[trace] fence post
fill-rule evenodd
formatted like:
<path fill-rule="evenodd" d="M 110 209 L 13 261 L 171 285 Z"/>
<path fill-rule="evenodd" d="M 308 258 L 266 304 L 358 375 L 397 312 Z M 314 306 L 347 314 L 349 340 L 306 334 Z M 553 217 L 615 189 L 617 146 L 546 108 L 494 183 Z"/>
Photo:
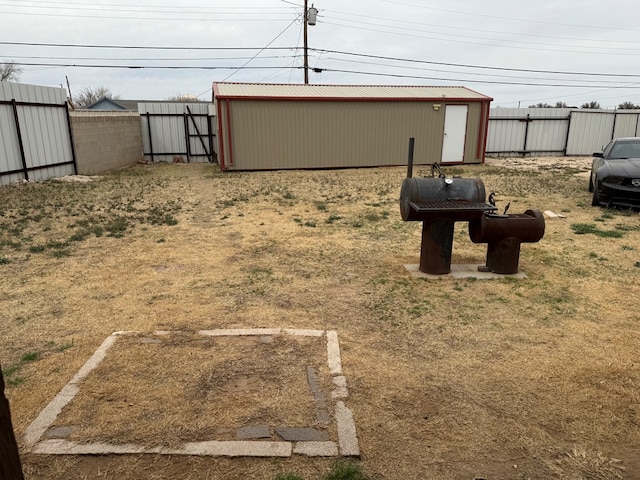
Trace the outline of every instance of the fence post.
<path fill-rule="evenodd" d="M 27 165 L 20 123 L 16 99 L 15 101 L 15 97 L 11 102 L 14 116 L 14 119 L 17 136 L 23 169 L 25 180 L 29 180 L 28 166 Z"/>
<path fill-rule="evenodd" d="M 6 398 L 4 392 L 5 386 L 1 368 L 0 366 L 0 479 L 5 480 L 23 480 L 24 478 L 20 461 L 18 449 L 12 425 L 8 400 Z"/>

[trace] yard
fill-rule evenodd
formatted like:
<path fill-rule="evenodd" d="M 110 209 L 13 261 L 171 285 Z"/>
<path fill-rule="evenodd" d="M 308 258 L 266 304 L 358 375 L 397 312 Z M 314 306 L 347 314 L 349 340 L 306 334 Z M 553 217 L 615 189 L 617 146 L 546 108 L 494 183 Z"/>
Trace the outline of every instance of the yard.
<path fill-rule="evenodd" d="M 202 401 L 221 382 L 241 378 L 234 386 L 244 397 L 216 396 L 221 423 L 227 425 L 274 414 L 282 423 L 305 415 L 292 369 L 307 367 L 300 359 L 315 356 L 314 344 L 276 344 L 277 349 L 247 342 L 230 345 L 220 356 L 206 357 L 209 376 L 203 373 L 200 353 L 211 345 L 192 337 L 197 331 L 240 328 L 287 328 L 337 331 L 361 453 L 358 463 L 369 479 L 640 479 L 640 311 L 640 219 L 638 213 L 590 207 L 586 158 L 488 160 L 486 165 L 446 168 L 447 173 L 483 179 L 488 193 L 494 190 L 501 210 L 510 200 L 514 214 L 530 208 L 552 211 L 566 218 L 547 219 L 545 237 L 537 244 L 522 244 L 520 266 L 529 278 L 487 280 L 413 280 L 403 265 L 419 262 L 421 223 L 401 221 L 398 205 L 399 190 L 407 168 L 239 173 L 221 174 L 211 165 L 162 164 L 124 169 L 86 183 L 53 181 L 0 188 L 0 321 L 3 327 L 0 355 L 18 441 L 27 427 L 112 332 L 140 332 L 119 347 L 83 385 L 74 409 L 61 413 L 85 441 L 132 442 L 172 445 L 177 440 L 203 439 L 217 427 L 211 417 L 202 414 Z M 315 480 L 329 472 L 336 458 L 238 458 L 153 455 L 42 455 L 21 451 L 27 479 L 266 479 L 289 473 Z M 472 244 L 465 224 L 457 222 L 452 263 L 483 263 L 486 246 Z M 175 331 L 172 349 L 154 350 L 153 331 Z M 258 389 L 270 372 L 279 377 L 280 387 Z M 428 175 L 428 168 L 416 167 L 415 175 Z M 211 372 L 223 370 L 226 378 L 211 377 Z M 265 402 L 279 398 L 271 410 Z"/>

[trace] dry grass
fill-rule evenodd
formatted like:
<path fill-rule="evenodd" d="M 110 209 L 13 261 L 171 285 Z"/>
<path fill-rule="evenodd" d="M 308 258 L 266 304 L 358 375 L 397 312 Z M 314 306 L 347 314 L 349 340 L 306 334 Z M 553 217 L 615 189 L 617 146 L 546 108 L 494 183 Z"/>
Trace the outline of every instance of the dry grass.
<path fill-rule="evenodd" d="M 638 214 L 590 207 L 585 159 L 561 159 L 533 168 L 531 160 L 490 162 L 483 166 L 455 167 L 447 172 L 482 178 L 502 207 L 510 200 L 512 213 L 534 208 L 565 214 L 566 219 L 549 220 L 543 241 L 523 245 L 520 264 L 528 280 L 413 280 L 402 265 L 419 261 L 420 224 L 401 222 L 397 204 L 404 168 L 356 170 L 219 174 L 210 165 L 162 165 L 131 168 L 83 185 L 49 183 L 0 189 L 0 260 L 3 338 L 0 355 L 10 386 L 8 390 L 18 436 L 112 331 L 195 330 L 237 327 L 284 327 L 338 330 L 362 454 L 363 471 L 375 479 L 637 478 L 640 467 L 640 412 L 637 349 L 639 339 L 640 224 Z M 280 472 L 295 472 L 309 479 L 322 477 L 333 461 L 324 459 L 229 459 L 120 456 L 53 458 L 25 454 L 23 458 L 28 478 L 178 478 L 273 479 Z M 116 351 L 87 392 L 112 393 L 119 365 L 125 379 L 142 367 L 149 375 L 127 381 L 133 396 L 136 381 L 153 383 L 159 373 L 154 362 L 158 346 L 132 341 L 130 348 Z M 241 354 L 241 345 L 202 363 L 198 352 L 211 347 L 185 342 L 176 342 L 171 358 L 184 358 L 172 367 L 191 373 L 185 389 L 185 408 L 194 409 L 199 386 L 222 381 L 207 375 L 215 366 Z M 172 420 L 181 423 L 180 438 L 205 434 L 208 429 L 234 427 L 251 409 L 229 407 L 224 422 L 197 425 L 185 410 Z M 454 263 L 482 262 L 486 247 L 469 242 L 466 226 L 458 223 L 454 243 Z M 99 427 L 93 435 L 148 441 L 154 434 L 133 423 L 128 431 Z M 83 410 L 107 413 L 108 403 L 87 395 Z M 257 364 L 246 384 L 269 387 Z M 592 228 L 583 231 L 620 232 L 620 239 L 576 231 L 579 223 Z M 169 393 L 175 380 L 170 368 L 163 380 Z M 283 369 L 281 377 L 295 383 L 294 375 Z M 308 412 L 303 405 L 295 415 L 306 418 Z M 149 412 L 159 406 L 149 399 Z"/>

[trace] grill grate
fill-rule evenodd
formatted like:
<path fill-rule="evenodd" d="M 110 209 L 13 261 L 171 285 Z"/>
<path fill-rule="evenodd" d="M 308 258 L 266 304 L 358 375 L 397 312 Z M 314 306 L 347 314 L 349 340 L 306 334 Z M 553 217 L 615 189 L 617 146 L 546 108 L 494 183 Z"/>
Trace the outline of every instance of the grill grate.
<path fill-rule="evenodd" d="M 421 213 L 437 212 L 441 213 L 452 212 L 489 212 L 496 211 L 497 207 L 484 203 L 455 200 L 448 201 L 420 202 L 410 202 L 411 208 L 415 211 Z"/>

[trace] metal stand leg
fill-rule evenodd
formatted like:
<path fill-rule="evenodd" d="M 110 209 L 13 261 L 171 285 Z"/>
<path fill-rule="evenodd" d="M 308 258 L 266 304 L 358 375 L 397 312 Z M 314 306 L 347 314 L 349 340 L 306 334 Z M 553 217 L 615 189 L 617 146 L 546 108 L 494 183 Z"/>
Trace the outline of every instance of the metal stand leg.
<path fill-rule="evenodd" d="M 423 221 L 420 263 L 419 270 L 424 273 L 433 274 L 446 274 L 450 272 L 454 229 L 454 221 L 449 219 L 437 219 L 435 220 Z"/>
<path fill-rule="evenodd" d="M 494 242 L 489 242 L 488 244 L 486 265 L 491 272 L 501 274 L 514 274 L 518 272 L 520 249 L 521 242 L 518 238 L 510 237 Z"/>

